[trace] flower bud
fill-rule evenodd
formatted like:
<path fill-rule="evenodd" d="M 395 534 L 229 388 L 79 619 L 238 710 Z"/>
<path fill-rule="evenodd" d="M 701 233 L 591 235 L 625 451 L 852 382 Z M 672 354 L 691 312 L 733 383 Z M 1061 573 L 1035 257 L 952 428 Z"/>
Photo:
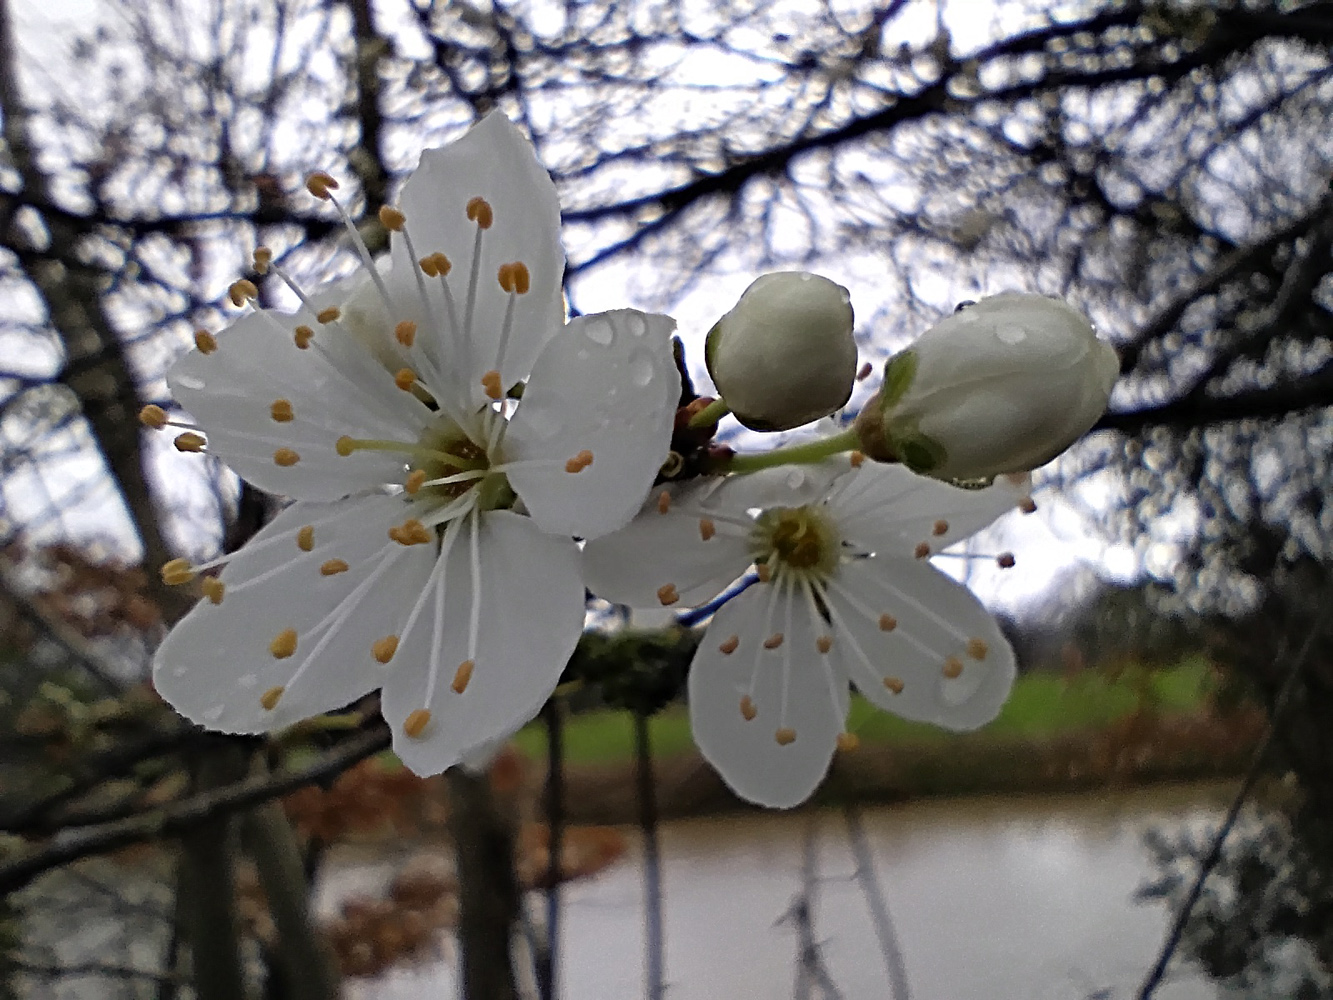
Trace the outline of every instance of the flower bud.
<path fill-rule="evenodd" d="M 889 359 L 882 387 L 856 420 L 864 452 L 881 461 L 900 461 L 914 471 L 945 479 L 970 479 L 1031 470 L 1054 458 L 1092 427 L 1104 411 L 1120 368 L 1113 348 L 1098 339 L 1086 317 L 1062 301 L 1037 294 L 1004 293 L 965 306 L 927 331 L 909 348 Z"/>
<path fill-rule="evenodd" d="M 707 338 L 705 354 L 708 369 L 721 397 L 740 422 L 751 429 L 769 431 L 790 429 L 823 417 L 844 405 L 851 395 L 857 369 L 857 350 L 852 333 L 854 318 L 848 290 L 826 278 L 805 272 L 779 272 L 761 276 L 748 287 L 734 307 L 714 325 Z"/>

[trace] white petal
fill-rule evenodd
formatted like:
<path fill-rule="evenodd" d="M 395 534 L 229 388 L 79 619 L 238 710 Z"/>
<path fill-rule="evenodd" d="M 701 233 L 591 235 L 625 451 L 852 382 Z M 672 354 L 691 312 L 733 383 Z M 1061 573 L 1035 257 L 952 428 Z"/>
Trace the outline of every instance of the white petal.
<path fill-rule="evenodd" d="M 463 525 L 419 619 L 401 641 L 382 693 L 382 712 L 393 731 L 395 753 L 415 772 L 422 775 L 439 773 L 498 738 L 510 734 L 537 714 L 553 689 L 583 629 L 585 601 L 577 548 L 573 540 L 546 535 L 529 519 L 504 510 L 481 514 L 476 532 L 478 588 L 473 585 L 471 523 Z M 409 714 L 422 708 L 432 713 L 428 724 L 417 739 L 406 735 L 403 726 Z M 452 688 L 459 665 L 472 658 L 473 671 L 461 695 Z M 473 657 L 469 641 L 474 602 L 478 602 L 477 643 Z M 443 604 L 437 604 L 439 585 L 444 587 Z"/>
<path fill-rule="evenodd" d="M 182 714 L 207 728 L 238 734 L 272 730 L 345 705 L 381 685 L 383 670 L 372 656 L 372 642 L 396 631 L 403 610 L 424 583 L 433 561 L 433 545 L 404 547 L 387 539 L 388 527 L 405 519 L 406 506 L 399 498 L 381 495 L 332 503 L 299 503 L 289 507 L 261 531 L 224 567 L 219 577 L 227 587 L 220 605 L 204 598 L 169 634 L 154 658 L 154 682 L 158 692 Z M 285 629 L 296 630 L 296 654 L 280 659 L 270 653 L 270 643 Z M 307 553 L 298 546 L 297 533 L 303 525 L 313 525 L 313 546 Z M 260 696 L 274 687 L 286 688 L 274 709 L 263 709 Z M 324 576 L 320 567 L 334 558 L 346 562 L 347 571 Z"/>
<path fill-rule="evenodd" d="M 906 718 L 933 723 L 952 730 L 973 730 L 994 718 L 1007 697 L 1016 672 L 1013 653 L 994 619 L 967 589 L 924 562 L 903 558 L 877 557 L 845 563 L 829 586 L 827 599 L 834 616 L 834 655 L 861 692 L 876 705 Z M 955 678 L 946 676 L 949 657 L 962 669 Z M 889 631 L 881 627 L 881 615 L 890 615 L 896 625 Z M 885 682 L 902 684 L 897 694 Z M 969 652 L 969 640 L 978 640 Z"/>
<path fill-rule="evenodd" d="M 626 309 L 574 319 L 540 354 L 507 434 L 501 459 L 518 463 L 507 475 L 536 522 L 548 532 L 594 538 L 622 527 L 634 515 L 667 456 L 681 387 L 669 339 L 676 323 L 668 317 Z M 565 462 L 585 451 L 592 454 L 593 462 L 575 474 L 566 471 Z"/>
<path fill-rule="evenodd" d="M 848 469 L 847 458 L 843 456 L 825 460 L 820 463 L 775 467 L 752 473 L 728 476 L 718 488 L 713 504 L 742 513 L 748 510 L 778 507 L 797 507 L 815 502 L 828 493 L 834 481 Z"/>
<path fill-rule="evenodd" d="M 280 314 L 266 311 L 246 315 L 217 336 L 218 350 L 206 355 L 195 349 L 183 357 L 167 375 L 175 400 L 190 412 L 206 433 L 209 448 L 245 479 L 267 492 L 309 500 L 331 500 L 365 488 L 403 479 L 404 460 L 399 455 L 363 451 L 344 457 L 334 450 L 339 436 L 415 442 L 431 413 L 417 399 L 397 388 L 391 375 L 354 340 L 329 327 L 319 327 L 308 313 Z M 301 323 L 314 327 L 317 346 L 297 348 L 291 331 Z M 272 419 L 271 406 L 277 399 L 289 401 L 295 419 L 281 423 Z M 300 460 L 286 467 L 275 464 L 275 451 L 290 448 Z"/>
<path fill-rule="evenodd" d="M 620 530 L 588 542 L 583 549 L 585 581 L 591 592 L 610 602 L 640 608 L 671 606 L 687 607 L 708 601 L 743 573 L 751 561 L 748 526 L 731 519 L 738 516 L 715 508 L 707 502 L 716 483 L 656 489 L 637 517 Z M 663 606 L 660 591 L 673 586 L 677 600 Z M 663 490 L 670 500 L 666 514 L 661 513 L 659 504 Z"/>
<path fill-rule="evenodd" d="M 868 462 L 836 485 L 828 503 L 844 538 L 865 549 L 888 555 L 912 555 L 923 541 L 933 554 L 979 531 L 1016 506 L 1029 491 L 1027 480 L 1000 476 L 986 489 L 968 490 L 913 473 L 902 466 Z"/>
<path fill-rule="evenodd" d="M 500 265 L 515 262 L 525 263 L 532 281 L 528 292 L 515 298 L 512 328 L 500 371 L 505 388 L 525 377 L 543 345 L 559 330 L 563 319 L 562 282 L 565 258 L 560 240 L 560 212 L 555 187 L 526 138 L 503 114 L 494 111 L 450 146 L 423 152 L 418 167 L 404 185 L 400 204 L 407 218 L 407 232 L 420 255 L 444 252 L 453 266 L 447 278 L 461 326 L 464 322 L 477 226 L 467 218 L 467 204 L 473 197 L 482 197 L 493 207 L 493 225 L 483 233 L 474 311 L 465 361 L 458 347 L 459 332 L 449 328 L 438 279 L 426 279 L 445 343 L 440 355 L 460 367 L 476 400 L 481 401 L 480 377 L 495 366 L 508 298 L 496 280 Z M 402 238 L 395 234 L 392 239 L 395 297 L 403 293 L 405 306 L 420 302 L 414 275 L 416 266 Z M 420 319 L 416 314 L 398 318 Z"/>
<path fill-rule="evenodd" d="M 826 772 L 845 721 L 849 700 L 846 680 L 817 649 L 815 642 L 824 629 L 803 597 L 777 594 L 773 585 L 755 585 L 724 606 L 710 624 L 691 667 L 688 684 L 691 721 L 695 742 L 728 784 L 740 797 L 768 807 L 786 808 L 799 804 L 811 794 Z M 796 739 L 784 746 L 774 738 L 780 728 L 794 729 Z M 757 714 L 748 721 L 742 714 L 741 699 L 749 695 Z M 781 631 L 782 644 L 769 650 L 763 641 Z M 720 648 L 735 636 L 739 642 L 729 655 Z"/>

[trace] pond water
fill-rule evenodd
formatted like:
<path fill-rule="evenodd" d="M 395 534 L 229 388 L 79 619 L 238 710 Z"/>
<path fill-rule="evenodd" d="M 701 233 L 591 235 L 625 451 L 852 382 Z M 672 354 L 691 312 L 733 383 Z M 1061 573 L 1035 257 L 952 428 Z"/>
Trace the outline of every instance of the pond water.
<path fill-rule="evenodd" d="M 1153 872 L 1142 836 L 1151 826 L 1215 823 L 1230 791 L 1226 786 L 1193 786 L 1150 791 L 924 802 L 867 809 L 863 820 L 915 1000 L 1126 1000 L 1156 956 L 1170 915 L 1163 905 L 1134 903 L 1133 893 Z M 800 890 L 806 836 L 813 823 L 818 867 L 813 929 L 826 965 L 844 1000 L 884 1000 L 892 995 L 840 812 L 747 814 L 667 823 L 662 830 L 667 996 L 671 1000 L 793 997 L 798 939 L 791 921 L 782 919 Z M 565 887 L 560 996 L 577 1000 L 628 1000 L 643 996 L 642 874 L 636 838 L 627 859 L 591 879 Z M 455 965 L 444 959 L 362 982 L 352 995 L 369 1000 L 435 1000 L 456 995 Z M 1186 966 L 1179 966 L 1157 993 L 1158 1000 L 1218 1000 L 1218 990 Z M 376 866 L 349 866 L 337 870 L 326 889 L 335 892 L 375 879 Z"/>

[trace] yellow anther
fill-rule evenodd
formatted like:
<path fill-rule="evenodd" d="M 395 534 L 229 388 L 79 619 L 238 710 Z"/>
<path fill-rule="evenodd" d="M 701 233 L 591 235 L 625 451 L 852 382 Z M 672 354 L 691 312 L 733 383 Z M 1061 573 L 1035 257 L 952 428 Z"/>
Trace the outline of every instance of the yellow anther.
<path fill-rule="evenodd" d="M 155 404 L 149 404 L 140 409 L 139 420 L 142 425 L 155 430 L 159 430 L 166 426 L 168 419 L 166 411 L 161 407 Z"/>
<path fill-rule="evenodd" d="M 1012 568 L 1016 562 L 1014 554 L 1009 552 L 999 554 L 996 560 L 999 567 L 1005 569 Z"/>
<path fill-rule="evenodd" d="M 335 450 L 337 454 L 343 457 L 350 456 L 355 449 L 355 441 L 350 437 L 345 435 L 338 438 L 335 444 Z"/>
<path fill-rule="evenodd" d="M 396 341 L 403 346 L 409 348 L 413 346 L 417 331 L 417 323 L 405 320 L 398 323 L 395 327 L 394 333 Z"/>
<path fill-rule="evenodd" d="M 756 571 L 758 579 L 761 583 L 766 583 L 770 581 L 772 576 L 772 568 L 765 562 L 756 564 Z"/>
<path fill-rule="evenodd" d="M 428 277 L 437 277 L 439 273 L 437 269 L 433 255 L 428 255 L 419 259 L 418 265 L 423 273 Z"/>
<path fill-rule="evenodd" d="M 174 441 L 174 445 L 178 451 L 190 453 L 198 453 L 202 452 L 207 442 L 203 436 L 197 433 L 188 431 L 177 435 Z"/>
<path fill-rule="evenodd" d="M 276 707 L 285 691 L 284 686 L 274 686 L 263 693 L 260 698 L 260 703 L 265 710 L 271 711 Z"/>
<path fill-rule="evenodd" d="M 741 714 L 746 721 L 751 721 L 757 716 L 757 708 L 752 698 L 748 695 L 742 697 L 740 701 L 740 710 Z"/>
<path fill-rule="evenodd" d="M 215 605 L 221 604 L 225 594 L 225 584 L 215 576 L 207 576 L 201 580 L 200 585 L 201 591 L 210 602 Z"/>
<path fill-rule="evenodd" d="M 407 478 L 404 487 L 406 493 L 410 495 L 415 495 L 421 489 L 427 478 L 427 473 L 423 470 L 418 469 L 411 472 Z"/>
<path fill-rule="evenodd" d="M 985 640 L 978 638 L 972 638 L 967 641 L 966 650 L 967 654 L 970 658 L 980 661 L 984 660 L 988 654 L 989 648 L 988 644 Z"/>
<path fill-rule="evenodd" d="M 664 515 L 669 512 L 671 504 L 671 498 L 670 493 L 666 490 L 662 490 L 657 499 L 657 509 L 659 513 Z"/>
<path fill-rule="evenodd" d="M 460 694 L 464 693 L 471 679 L 475 665 L 474 661 L 470 659 L 462 662 L 457 669 L 454 677 L 451 683 L 451 688 L 455 693 Z"/>
<path fill-rule="evenodd" d="M 680 596 L 675 585 L 668 583 L 658 588 L 656 592 L 659 602 L 664 606 L 670 606 L 676 603 L 680 600 Z"/>
<path fill-rule="evenodd" d="M 503 392 L 500 373 L 496 370 L 490 370 L 483 375 L 480 381 L 485 390 L 487 396 L 491 399 L 497 401 L 503 398 Z"/>
<path fill-rule="evenodd" d="M 273 259 L 273 251 L 269 248 L 265 246 L 260 246 L 254 251 L 253 258 L 253 268 L 256 273 L 263 275 L 267 273 Z"/>
<path fill-rule="evenodd" d="M 853 468 L 859 468 L 864 464 L 865 458 L 864 453 L 855 450 L 850 453 L 850 463 Z"/>
<path fill-rule="evenodd" d="M 290 628 L 279 633 L 272 641 L 269 646 L 269 651 L 274 658 L 281 659 L 287 658 L 293 655 L 297 648 L 297 632 Z"/>
<path fill-rule="evenodd" d="M 896 677 L 887 677 L 883 679 L 883 686 L 892 693 L 896 695 L 901 694 L 905 686 L 903 681 Z"/>
<path fill-rule="evenodd" d="M 1025 514 L 1029 514 L 1033 513 L 1037 510 L 1037 506 L 1034 500 L 1029 496 L 1024 496 L 1020 501 L 1018 506 L 1020 511 Z"/>
<path fill-rule="evenodd" d="M 177 558 L 164 563 L 160 571 L 163 582 L 171 586 L 181 585 L 194 579 L 196 574 L 189 561 L 183 558 Z"/>
<path fill-rule="evenodd" d="M 856 376 L 856 381 L 863 381 L 870 376 L 873 370 L 873 365 L 869 362 L 864 362 Z"/>
<path fill-rule="evenodd" d="M 324 576 L 333 576 L 348 571 L 349 567 L 348 563 L 341 559 L 329 559 L 320 566 L 320 573 Z"/>
<path fill-rule="evenodd" d="M 794 729 L 789 727 L 779 727 L 775 733 L 775 739 L 778 744 L 782 746 L 789 745 L 795 741 L 796 737 L 796 733 Z"/>
<path fill-rule="evenodd" d="M 328 324 L 337 321 L 341 316 L 341 310 L 336 306 L 329 306 L 319 311 L 316 315 L 317 322 L 321 324 Z"/>
<path fill-rule="evenodd" d="M 699 522 L 699 531 L 702 541 L 709 541 L 716 533 L 716 527 L 714 522 L 708 518 L 701 518 Z"/>
<path fill-rule="evenodd" d="M 310 327 L 306 325 L 298 325 L 294 331 L 294 339 L 296 346 L 300 349 L 304 350 L 308 348 L 314 336 L 314 330 Z"/>
<path fill-rule="evenodd" d="M 299 529 L 297 536 L 297 543 L 299 548 L 303 551 L 308 552 L 312 551 L 314 544 L 314 529 L 313 525 L 306 525 Z"/>
<path fill-rule="evenodd" d="M 373 658 L 380 664 L 387 664 L 392 659 L 396 652 L 399 644 L 399 638 L 394 635 L 389 635 L 376 640 L 371 646 Z"/>
<path fill-rule="evenodd" d="M 218 348 L 218 343 L 216 337 L 206 330 L 197 330 L 194 335 L 194 344 L 201 354 L 207 355 L 215 352 Z"/>
<path fill-rule="evenodd" d="M 493 223 L 493 212 L 491 206 L 483 197 L 473 197 L 467 204 L 466 209 L 467 219 L 476 222 L 479 228 L 484 230 L 490 228 Z"/>
<path fill-rule="evenodd" d="M 818 637 L 816 641 L 816 647 L 821 654 L 827 654 L 831 649 L 833 645 L 833 637 L 827 634 Z"/>
<path fill-rule="evenodd" d="M 406 221 L 404 213 L 393 207 L 386 205 L 379 208 L 378 215 L 379 220 L 386 230 L 397 232 L 403 230 Z"/>
<path fill-rule="evenodd" d="M 449 258 L 443 252 L 435 252 L 431 256 L 435 276 L 444 277 L 448 275 L 452 268 L 452 264 Z"/>
<path fill-rule="evenodd" d="M 588 467 L 593 463 L 594 458 L 593 454 L 590 450 L 584 449 L 579 452 L 565 463 L 565 471 L 570 474 L 575 474 L 579 473 Z"/>
<path fill-rule="evenodd" d="M 292 404 L 288 399 L 278 399 L 272 403 L 270 409 L 271 419 L 277 422 L 291 422 L 294 418 L 294 412 Z"/>
<path fill-rule="evenodd" d="M 739 636 L 734 634 L 720 644 L 718 648 L 725 655 L 731 655 L 738 648 L 739 642 Z"/>
<path fill-rule="evenodd" d="M 499 285 L 504 292 L 511 293 L 514 291 L 514 283 L 511 264 L 506 263 L 499 266 L 497 276 Z"/>
<path fill-rule="evenodd" d="M 941 671 L 944 677 L 951 679 L 955 679 L 963 673 L 964 666 L 961 660 L 955 656 L 951 656 L 946 658 L 942 666 Z"/>
<path fill-rule="evenodd" d="M 310 194 L 322 200 L 329 200 L 331 196 L 330 192 L 339 188 L 337 180 L 327 173 L 322 171 L 317 171 L 310 174 L 306 180 L 306 187 Z"/>
<path fill-rule="evenodd" d="M 890 632 L 896 629 L 898 623 L 895 617 L 887 613 L 883 613 L 879 616 L 878 625 L 881 631 Z"/>
<path fill-rule="evenodd" d="M 914 557 L 917 559 L 926 559 L 930 554 L 930 545 L 924 541 L 917 544 L 914 550 Z"/>
<path fill-rule="evenodd" d="M 395 375 L 394 379 L 395 383 L 400 390 L 407 391 L 411 391 L 416 382 L 417 378 L 416 374 L 410 369 L 405 367 L 399 370 Z"/>
<path fill-rule="evenodd" d="M 246 302 L 257 298 L 259 293 L 256 285 L 248 279 L 239 279 L 229 287 L 228 295 L 233 305 L 237 307 L 245 306 Z"/>
<path fill-rule="evenodd" d="M 784 634 L 781 632 L 776 632 L 764 640 L 763 645 L 764 649 L 773 650 L 781 646 L 784 640 Z"/>
<path fill-rule="evenodd" d="M 530 288 L 530 274 L 525 264 L 521 262 L 514 262 L 511 266 L 511 272 L 514 284 L 513 291 L 517 294 L 522 295 L 527 293 Z"/>
<path fill-rule="evenodd" d="M 416 709 L 406 717 L 403 726 L 404 733 L 411 738 L 419 738 L 423 735 L 431 720 L 431 711 L 424 709 Z"/>
<path fill-rule="evenodd" d="M 400 544 L 406 546 L 425 544 L 431 541 L 433 536 L 429 530 L 417 519 L 409 519 L 401 525 L 391 527 L 388 532 L 389 537 Z"/>
<path fill-rule="evenodd" d="M 949 529 L 949 523 L 945 520 L 941 519 L 935 521 L 932 527 L 932 533 L 936 536 L 941 536 L 947 533 Z"/>
<path fill-rule="evenodd" d="M 860 744 L 860 740 L 858 736 L 852 733 L 844 732 L 837 735 L 836 746 L 838 750 L 844 752 L 852 752 L 859 748 Z"/>
<path fill-rule="evenodd" d="M 274 452 L 273 459 L 276 465 L 284 468 L 293 466 L 300 461 L 300 455 L 292 449 L 284 447 L 278 449 Z"/>

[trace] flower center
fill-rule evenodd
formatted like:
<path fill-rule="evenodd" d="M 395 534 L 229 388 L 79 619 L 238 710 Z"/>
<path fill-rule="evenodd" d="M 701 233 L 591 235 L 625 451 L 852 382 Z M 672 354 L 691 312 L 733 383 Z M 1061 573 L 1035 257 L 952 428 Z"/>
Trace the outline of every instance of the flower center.
<path fill-rule="evenodd" d="M 751 534 L 750 544 L 756 563 L 766 566 L 770 571 L 779 575 L 790 575 L 798 579 L 824 580 L 833 572 L 839 561 L 841 542 L 835 526 L 826 509 L 820 506 L 806 505 L 795 508 L 769 508 L 760 515 Z"/>
<path fill-rule="evenodd" d="M 511 507 L 517 498 L 504 472 L 491 470 L 491 459 L 485 450 L 471 439 L 451 418 L 440 415 L 426 428 L 419 440 L 419 459 L 408 479 L 407 490 L 418 502 L 434 498 L 446 504 L 474 490 L 477 509 L 482 511 Z"/>

